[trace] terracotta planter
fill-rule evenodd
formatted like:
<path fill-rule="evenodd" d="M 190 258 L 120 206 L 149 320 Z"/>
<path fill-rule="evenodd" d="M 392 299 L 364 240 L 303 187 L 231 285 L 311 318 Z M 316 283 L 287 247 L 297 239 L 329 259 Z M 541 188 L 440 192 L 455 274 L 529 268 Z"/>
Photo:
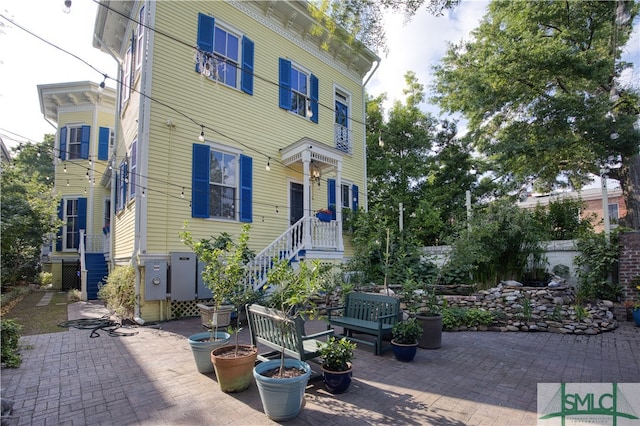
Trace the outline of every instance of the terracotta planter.
<path fill-rule="evenodd" d="M 241 353 L 237 356 L 229 355 L 235 353 L 235 345 L 228 345 L 213 350 L 210 355 L 212 364 L 213 364 L 220 389 L 226 393 L 240 392 L 248 388 L 251 382 L 252 371 L 256 361 L 258 351 L 256 347 L 248 345 L 237 345 Z"/>
<path fill-rule="evenodd" d="M 426 349 L 437 349 L 441 347 L 442 327 L 442 316 L 440 314 L 436 315 L 426 316 L 416 315 L 417 320 L 422 326 L 422 336 L 419 337 L 418 342 L 418 347 Z"/>

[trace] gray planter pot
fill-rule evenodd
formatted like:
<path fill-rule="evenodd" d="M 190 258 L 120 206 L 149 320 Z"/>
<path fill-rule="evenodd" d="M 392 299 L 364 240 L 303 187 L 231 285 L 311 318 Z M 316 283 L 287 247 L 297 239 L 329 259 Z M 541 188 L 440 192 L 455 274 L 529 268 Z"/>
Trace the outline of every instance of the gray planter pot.
<path fill-rule="evenodd" d="M 190 336 L 188 338 L 197 368 L 200 373 L 207 374 L 214 372 L 214 367 L 211 360 L 211 354 L 212 350 L 223 345 L 227 345 L 230 339 L 230 334 L 225 332 L 215 332 L 216 340 L 213 341 L 203 340 L 211 337 L 211 332 L 201 332 Z"/>
<path fill-rule="evenodd" d="M 416 319 L 422 326 L 423 331 L 422 334 L 418 340 L 418 347 L 425 349 L 437 349 L 441 347 L 442 325 L 442 316 L 438 314 L 439 315 L 427 316 L 416 315 Z"/>
<path fill-rule="evenodd" d="M 263 362 L 254 367 L 253 373 L 259 392 L 265 414 L 271 419 L 278 422 L 290 420 L 297 417 L 303 406 L 305 389 L 307 385 L 311 372 L 310 366 L 305 362 L 293 359 L 285 359 L 285 367 L 295 367 L 306 371 L 303 375 L 291 378 L 274 378 L 263 376 L 262 373 L 280 366 L 280 359 Z"/>

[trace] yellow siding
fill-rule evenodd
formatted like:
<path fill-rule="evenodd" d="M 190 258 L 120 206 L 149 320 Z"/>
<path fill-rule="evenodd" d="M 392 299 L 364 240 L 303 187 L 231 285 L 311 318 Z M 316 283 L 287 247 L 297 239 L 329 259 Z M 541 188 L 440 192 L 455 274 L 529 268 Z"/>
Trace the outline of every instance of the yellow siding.
<path fill-rule="evenodd" d="M 322 58 L 312 55 L 224 2 L 158 2 L 155 28 L 173 34 L 179 39 L 195 45 L 198 12 L 207 13 L 251 38 L 255 43 L 255 72 L 253 96 L 204 78 L 194 72 L 194 50 L 156 33 L 153 57 L 153 75 L 151 96 L 159 102 L 151 102 L 148 154 L 147 207 L 147 253 L 162 253 L 186 250 L 178 236 L 184 221 L 188 220 L 192 231 L 198 236 L 214 236 L 223 231 L 236 235 L 242 227 L 239 223 L 191 218 L 191 151 L 200 131 L 200 123 L 216 131 L 205 129 L 206 140 L 241 150 L 253 158 L 253 217 L 251 246 L 259 251 L 289 227 L 288 208 L 288 179 L 302 182 L 302 173 L 298 166 L 285 167 L 279 163 L 279 150 L 304 137 L 309 137 L 333 148 L 333 112 L 321 105 L 332 108 L 334 101 L 334 83 L 348 90 L 351 96 L 351 116 L 360 122 L 362 115 L 362 92 L 360 84 L 345 76 Z M 286 57 L 317 75 L 320 81 L 320 125 L 278 108 L 278 82 L 278 57 Z M 363 169 L 362 125 L 351 121 L 354 142 L 353 155 L 345 155 L 342 176 L 364 190 Z M 324 176 L 320 187 L 313 186 L 312 209 L 328 206 L 326 178 L 334 175 Z M 128 122 L 133 111 L 129 105 L 124 119 Z M 265 171 L 266 157 L 270 157 L 271 172 Z M 195 121 L 191 120 L 161 104 L 169 105 Z M 185 187 L 185 199 L 180 198 L 181 187 Z M 134 135 L 130 129 L 126 134 L 127 140 Z M 175 128 L 167 127 L 167 119 L 174 124 Z"/>

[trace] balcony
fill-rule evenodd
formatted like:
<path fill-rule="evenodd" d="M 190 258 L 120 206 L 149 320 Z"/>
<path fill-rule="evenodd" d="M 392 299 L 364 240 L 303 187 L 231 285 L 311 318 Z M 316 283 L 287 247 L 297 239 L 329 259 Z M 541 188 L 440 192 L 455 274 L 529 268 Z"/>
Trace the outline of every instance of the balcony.
<path fill-rule="evenodd" d="M 334 126 L 334 134 L 335 148 L 339 150 L 348 154 L 352 154 L 353 144 L 353 137 L 351 129 L 336 123 Z"/>

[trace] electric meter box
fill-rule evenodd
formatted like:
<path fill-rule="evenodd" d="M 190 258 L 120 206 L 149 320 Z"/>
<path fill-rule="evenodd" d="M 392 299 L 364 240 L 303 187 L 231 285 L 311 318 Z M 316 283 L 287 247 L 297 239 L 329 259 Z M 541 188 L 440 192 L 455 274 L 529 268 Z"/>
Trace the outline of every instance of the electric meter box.
<path fill-rule="evenodd" d="M 170 265 L 170 292 L 172 301 L 187 301 L 195 299 L 196 291 L 196 257 L 195 253 L 187 252 L 174 252 L 170 254 L 171 267 Z"/>
<path fill-rule="evenodd" d="M 167 281 L 168 277 L 167 270 L 167 261 L 154 261 L 150 260 L 144 262 L 145 270 L 145 289 L 144 300 L 150 301 L 153 300 L 165 300 L 167 293 Z"/>

